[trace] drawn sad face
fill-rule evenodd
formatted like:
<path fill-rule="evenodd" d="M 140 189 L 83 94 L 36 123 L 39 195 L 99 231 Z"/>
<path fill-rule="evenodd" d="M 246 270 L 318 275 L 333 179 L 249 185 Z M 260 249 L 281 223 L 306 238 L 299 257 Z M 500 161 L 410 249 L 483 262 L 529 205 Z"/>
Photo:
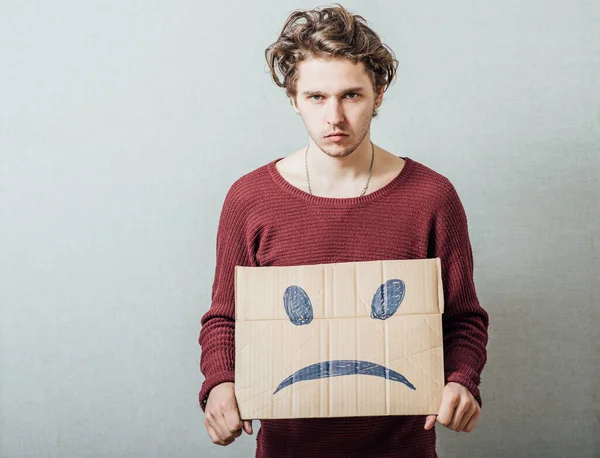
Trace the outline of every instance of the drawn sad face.
<path fill-rule="evenodd" d="M 324 361 L 307 366 L 295 372 L 280 383 L 274 394 L 295 383 L 308 380 L 349 375 L 365 375 L 381 377 L 391 381 L 403 383 L 412 390 L 416 390 L 415 386 L 401 374 L 391 369 L 376 363 L 362 360 L 336 360 Z M 398 310 L 405 296 L 405 283 L 399 279 L 391 279 L 381 285 L 374 294 L 371 303 L 371 319 L 386 320 Z M 303 288 L 294 285 L 289 287 L 285 290 L 283 301 L 285 311 L 291 323 L 297 326 L 309 325 L 313 320 L 313 308 L 310 298 Z"/>
<path fill-rule="evenodd" d="M 236 321 L 235 326 L 235 392 L 241 414 L 246 419 L 287 418 L 419 414 L 434 413 L 439 405 L 444 384 L 442 332 L 443 295 L 439 259 L 354 262 L 299 266 L 236 267 L 235 286 Z"/>

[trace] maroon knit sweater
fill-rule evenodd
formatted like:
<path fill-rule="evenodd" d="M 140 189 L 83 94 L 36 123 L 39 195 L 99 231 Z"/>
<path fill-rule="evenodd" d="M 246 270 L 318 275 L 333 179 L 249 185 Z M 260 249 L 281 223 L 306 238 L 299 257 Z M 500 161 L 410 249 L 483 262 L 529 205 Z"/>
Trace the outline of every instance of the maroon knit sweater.
<path fill-rule="evenodd" d="M 465 213 L 455 189 L 446 178 L 415 161 L 405 157 L 406 165 L 395 179 L 382 188 L 361 197 L 337 198 L 314 196 L 291 185 L 278 172 L 273 161 L 243 176 L 232 185 L 225 199 L 218 228 L 216 269 L 212 292 L 212 306 L 203 317 L 199 341 L 202 348 L 200 368 L 205 377 L 199 396 L 200 404 L 204 410 L 209 391 L 220 382 L 234 382 L 234 269 L 235 265 L 254 266 L 285 266 L 360 261 L 432 258 L 441 257 L 445 304 L 443 318 L 445 379 L 465 385 L 481 404 L 478 386 L 486 358 L 488 315 L 479 305 L 473 281 L 473 263 Z M 257 438 L 256 457 L 436 457 L 435 430 L 424 431 L 425 416 L 385 416 L 280 420 L 263 420 Z"/>

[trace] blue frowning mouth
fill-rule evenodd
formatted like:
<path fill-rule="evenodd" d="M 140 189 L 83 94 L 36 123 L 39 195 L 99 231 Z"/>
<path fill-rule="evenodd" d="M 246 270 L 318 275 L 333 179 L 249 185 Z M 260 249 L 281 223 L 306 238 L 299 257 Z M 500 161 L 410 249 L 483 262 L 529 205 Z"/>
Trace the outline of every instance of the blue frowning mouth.
<path fill-rule="evenodd" d="M 416 390 L 415 386 L 406 379 L 403 375 L 384 366 L 372 362 L 357 360 L 333 360 L 312 364 L 299 370 L 281 382 L 273 395 L 296 382 L 348 375 L 367 375 L 381 377 L 388 380 L 403 383 L 412 390 Z M 371 319 L 386 320 L 396 313 L 404 298 L 405 292 L 405 283 L 399 279 L 392 279 L 387 281 L 378 288 L 373 297 L 371 305 Z M 297 326 L 308 325 L 313 319 L 313 308 L 308 294 L 299 286 L 294 285 L 287 287 L 284 293 L 284 307 L 291 323 Z"/>
<path fill-rule="evenodd" d="M 301 381 L 311 380 L 348 375 L 368 375 L 381 377 L 385 379 L 402 383 L 411 389 L 416 390 L 415 386 L 406 379 L 403 375 L 384 366 L 372 362 L 356 360 L 332 360 L 313 364 L 299 370 L 281 382 L 273 394 L 274 394 L 286 387 Z"/>

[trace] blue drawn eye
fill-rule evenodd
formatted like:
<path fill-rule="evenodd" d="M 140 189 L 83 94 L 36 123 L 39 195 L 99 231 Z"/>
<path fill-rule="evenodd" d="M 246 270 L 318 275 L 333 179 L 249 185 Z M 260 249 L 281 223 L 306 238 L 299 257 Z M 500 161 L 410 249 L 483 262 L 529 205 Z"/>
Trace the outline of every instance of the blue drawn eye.
<path fill-rule="evenodd" d="M 313 308 L 310 299 L 305 291 L 300 286 L 290 286 L 285 290 L 284 297 L 284 304 L 285 310 L 291 322 L 295 325 L 302 325 L 309 324 L 313 318 Z"/>
<path fill-rule="evenodd" d="M 405 295 L 405 286 L 404 281 L 397 279 L 387 281 L 379 287 L 372 300 L 371 311 L 371 317 L 377 319 L 384 320 L 392 316 L 398 309 Z"/>

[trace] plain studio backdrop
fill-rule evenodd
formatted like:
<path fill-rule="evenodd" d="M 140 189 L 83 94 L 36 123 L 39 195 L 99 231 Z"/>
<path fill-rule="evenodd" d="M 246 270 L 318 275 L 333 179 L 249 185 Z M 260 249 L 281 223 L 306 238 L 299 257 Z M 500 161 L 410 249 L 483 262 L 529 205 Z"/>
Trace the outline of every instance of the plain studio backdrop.
<path fill-rule="evenodd" d="M 210 305 L 218 217 L 227 188 L 241 175 L 306 144 L 308 136 L 281 89 L 271 82 L 263 54 L 292 10 L 323 5 L 304 1 L 209 2 L 195 1 L 0 1 L 0 454 L 1 458 L 200 457 L 253 457 L 255 437 L 243 437 L 225 449 L 210 443 L 196 397 L 202 381 L 198 368 L 200 319 Z M 599 215 L 600 171 L 600 8 L 596 1 L 389 1 L 345 1 L 345 7 L 366 17 L 399 59 L 399 72 L 371 129 L 374 142 L 399 155 L 408 156 L 446 175 L 456 186 L 467 212 L 475 260 L 475 278 L 481 303 L 491 315 L 489 359 L 482 377 L 483 410 L 479 425 L 472 434 L 458 434 L 437 426 L 440 457 L 596 457 L 600 455 Z"/>

